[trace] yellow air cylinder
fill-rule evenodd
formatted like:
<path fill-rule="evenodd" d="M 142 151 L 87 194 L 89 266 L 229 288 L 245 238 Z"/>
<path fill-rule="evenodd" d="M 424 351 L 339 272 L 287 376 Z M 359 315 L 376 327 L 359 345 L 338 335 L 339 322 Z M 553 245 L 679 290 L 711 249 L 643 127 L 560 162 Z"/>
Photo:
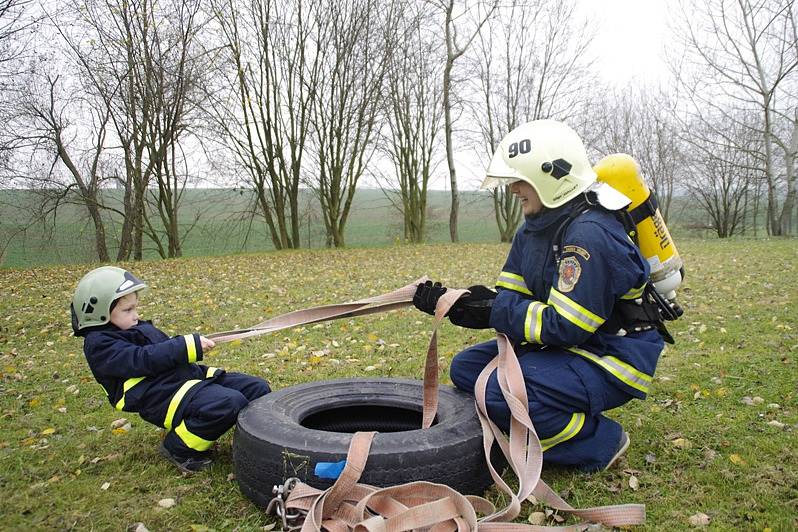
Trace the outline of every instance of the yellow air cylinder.
<path fill-rule="evenodd" d="M 594 166 L 598 181 L 606 183 L 632 200 L 627 209 L 635 221 L 639 246 L 642 254 L 650 264 L 650 277 L 657 291 L 668 299 L 673 300 L 676 296 L 675 291 L 681 283 L 683 262 L 678 252 L 658 207 L 650 201 L 651 193 L 642 175 L 637 161 L 629 155 L 620 153 L 606 156 Z"/>

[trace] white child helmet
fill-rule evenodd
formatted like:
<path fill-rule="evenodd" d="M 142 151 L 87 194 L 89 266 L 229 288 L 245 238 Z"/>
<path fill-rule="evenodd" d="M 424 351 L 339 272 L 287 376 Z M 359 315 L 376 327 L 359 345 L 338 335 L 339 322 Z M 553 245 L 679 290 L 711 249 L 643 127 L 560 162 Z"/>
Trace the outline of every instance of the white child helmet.
<path fill-rule="evenodd" d="M 564 123 L 547 119 L 531 121 L 515 128 L 504 137 L 494 153 L 481 188 L 490 189 L 521 180 L 531 185 L 537 192 L 543 205 L 549 208 L 559 207 L 589 188 L 596 180 L 596 175 L 589 163 L 584 145 L 576 132 Z"/>
<path fill-rule="evenodd" d="M 147 285 L 131 273 L 121 268 L 110 266 L 103 266 L 88 272 L 79 282 L 72 300 L 71 311 L 73 323 L 73 329 L 76 333 L 81 330 L 106 324 L 110 321 L 111 307 L 114 301 L 128 294 L 145 289 Z"/>

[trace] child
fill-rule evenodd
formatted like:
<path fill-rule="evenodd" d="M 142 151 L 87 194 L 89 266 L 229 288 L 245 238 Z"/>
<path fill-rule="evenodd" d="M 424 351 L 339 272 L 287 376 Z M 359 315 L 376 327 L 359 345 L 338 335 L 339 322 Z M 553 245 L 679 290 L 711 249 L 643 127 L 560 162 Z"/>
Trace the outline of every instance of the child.
<path fill-rule="evenodd" d="M 170 338 L 149 321 L 138 321 L 138 292 L 146 288 L 146 284 L 124 269 L 106 266 L 92 270 L 80 280 L 71 304 L 72 325 L 75 335 L 84 337 L 84 353 L 95 378 L 103 387 L 111 404 L 119 410 L 138 412 L 143 419 L 168 430 L 159 452 L 183 472 L 190 473 L 206 469 L 212 462 L 208 451 L 216 440 L 236 423 L 238 412 L 251 401 L 270 392 L 268 383 L 260 378 L 197 364 L 206 352 L 215 346 L 214 342 L 196 333 Z"/>

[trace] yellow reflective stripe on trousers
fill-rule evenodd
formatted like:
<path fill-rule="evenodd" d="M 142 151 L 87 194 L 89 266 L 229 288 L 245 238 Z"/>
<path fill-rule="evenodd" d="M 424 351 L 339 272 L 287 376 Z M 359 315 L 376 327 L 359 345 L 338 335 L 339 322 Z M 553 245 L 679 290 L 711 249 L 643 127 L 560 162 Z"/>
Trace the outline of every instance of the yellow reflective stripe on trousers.
<path fill-rule="evenodd" d="M 182 421 L 175 430 L 175 432 L 180 439 L 190 448 L 197 451 L 206 451 L 213 445 L 213 441 L 206 440 L 190 432 L 187 427 L 184 421 Z"/>
<path fill-rule="evenodd" d="M 186 343 L 187 351 L 187 355 L 188 363 L 193 363 L 197 361 L 197 351 L 196 346 L 193 335 L 184 335 L 183 337 Z"/>
<path fill-rule="evenodd" d="M 540 440 L 543 452 L 556 445 L 564 442 L 572 438 L 581 431 L 585 420 L 585 413 L 574 413 L 571 419 L 564 429 L 559 433 L 552 437 Z"/>
<path fill-rule="evenodd" d="M 171 398 L 164 421 L 164 426 L 167 430 L 171 430 L 175 414 L 181 401 L 191 387 L 201 382 L 200 380 L 190 380 L 185 382 Z"/>
<path fill-rule="evenodd" d="M 575 347 L 568 347 L 567 350 L 584 357 L 592 361 L 607 371 L 621 381 L 631 387 L 648 394 L 650 385 L 652 381 L 652 377 L 640 371 L 628 364 L 611 355 L 599 356 L 586 350 Z"/>
<path fill-rule="evenodd" d="M 550 306 L 537 301 L 531 301 L 528 307 L 525 322 L 525 339 L 530 342 L 543 343 L 541 339 L 542 329 L 542 323 L 543 319 L 542 315 L 544 309 Z"/>
<path fill-rule="evenodd" d="M 588 332 L 594 333 L 606 320 L 588 310 L 556 290 L 552 288 L 547 302 L 554 307 L 558 314 L 562 316 L 575 325 Z"/>
<path fill-rule="evenodd" d="M 528 289 L 522 276 L 514 273 L 502 271 L 496 283 L 497 286 L 520 292 L 527 295 L 533 295 L 531 291 Z"/>
<path fill-rule="evenodd" d="M 645 284 L 640 287 L 632 289 L 621 297 L 621 299 L 628 300 L 633 300 L 642 297 L 645 288 Z"/>
<path fill-rule="evenodd" d="M 219 369 L 215 367 L 208 367 L 207 369 L 205 379 L 213 377 L 214 373 Z"/>
<path fill-rule="evenodd" d="M 125 394 L 132 388 L 141 381 L 147 377 L 142 377 L 129 378 L 124 382 L 123 387 L 123 392 L 122 396 L 115 406 L 116 410 L 123 410 L 125 403 Z"/>

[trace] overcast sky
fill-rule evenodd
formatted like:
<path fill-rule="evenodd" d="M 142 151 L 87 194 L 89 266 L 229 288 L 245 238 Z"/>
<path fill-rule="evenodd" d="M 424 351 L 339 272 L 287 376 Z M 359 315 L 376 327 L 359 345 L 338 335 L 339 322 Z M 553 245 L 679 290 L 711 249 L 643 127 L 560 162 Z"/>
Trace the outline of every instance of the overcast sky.
<path fill-rule="evenodd" d="M 669 74 L 663 58 L 663 49 L 667 42 L 667 3 L 675 4 L 674 0 L 577 0 L 579 7 L 590 20 L 597 33 L 590 48 L 596 57 L 595 68 L 602 78 L 620 88 L 641 83 L 654 85 L 667 83 Z M 463 189 L 472 190 L 478 188 L 484 176 L 485 160 L 460 152 L 455 155 L 460 185 Z M 437 189 L 448 189 L 448 173 L 441 171 L 430 187 Z"/>
<path fill-rule="evenodd" d="M 642 75 L 645 80 L 662 81 L 667 77 L 667 70 L 662 59 L 663 48 L 666 43 L 667 21 L 667 0 L 578 0 L 581 8 L 594 22 L 597 34 L 594 43 L 594 50 L 598 58 L 596 65 L 603 78 L 620 86 L 624 86 Z"/>

